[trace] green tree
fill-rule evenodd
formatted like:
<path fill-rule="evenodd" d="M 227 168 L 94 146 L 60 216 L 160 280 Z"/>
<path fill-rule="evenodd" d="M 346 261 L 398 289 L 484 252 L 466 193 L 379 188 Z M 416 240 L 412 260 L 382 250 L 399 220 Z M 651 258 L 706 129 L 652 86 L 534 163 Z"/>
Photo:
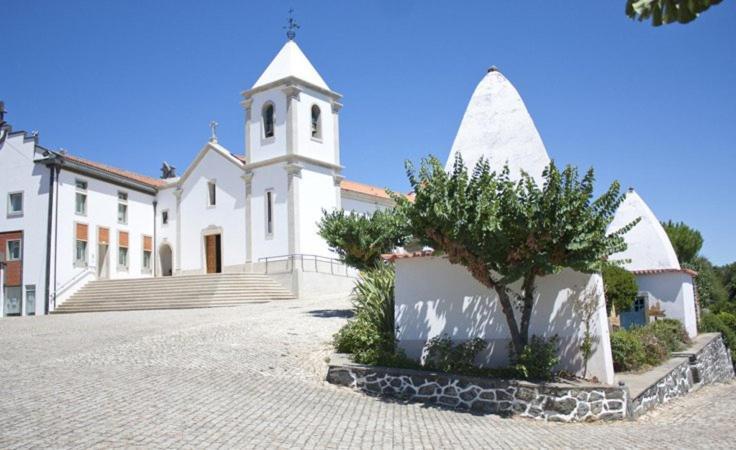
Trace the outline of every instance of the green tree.
<path fill-rule="evenodd" d="M 681 264 L 692 263 L 702 247 L 704 241 L 701 233 L 697 230 L 690 227 L 682 222 L 674 222 L 671 220 L 661 223 L 664 228 Z"/>
<path fill-rule="evenodd" d="M 729 302 L 733 303 L 736 302 L 736 262 L 718 267 L 716 267 L 716 271 L 719 277 L 727 292 Z"/>
<path fill-rule="evenodd" d="M 460 157 L 456 159 L 452 172 L 448 173 L 435 157 L 424 159 L 419 170 L 407 162 L 407 174 L 416 199 L 412 202 L 398 195 L 394 195 L 398 211 L 405 219 L 411 233 L 436 250 L 445 253 L 451 263 L 464 265 L 475 279 L 496 292 L 510 332 L 514 355 L 521 355 L 529 340 L 529 326 L 534 304 L 534 295 L 537 279 L 558 272 L 566 267 L 589 273 L 600 271 L 607 256 L 626 248 L 623 236 L 637 221 L 608 235 L 606 230 L 623 198 L 618 183 L 613 183 L 603 195 L 593 200 L 594 173 L 591 169 L 580 179 L 576 168 L 568 166 L 562 172 L 552 163 L 543 171 L 544 184 L 540 187 L 526 173 L 518 183 L 510 180 L 508 167 L 500 175 L 492 172 L 487 161 L 481 160 L 469 175 Z M 520 322 L 515 318 L 515 303 L 521 311 Z M 521 287 L 517 293 L 510 287 L 519 280 Z"/>
<path fill-rule="evenodd" d="M 707 10 L 712 6 L 719 4 L 723 0 L 627 0 L 626 7 L 626 14 L 631 18 L 641 21 L 651 19 L 652 25 L 657 26 L 677 22 L 682 24 L 691 22 L 697 18 L 699 14 Z"/>
<path fill-rule="evenodd" d="M 691 260 L 693 262 L 683 265 L 694 270 L 699 273 L 695 279 L 699 301 L 702 306 L 710 309 L 719 310 L 728 307 L 728 294 L 718 274 L 713 266 L 707 258 L 699 256 Z"/>
<path fill-rule="evenodd" d="M 630 309 L 638 293 L 638 288 L 635 276 L 630 272 L 620 267 L 608 264 L 603 267 L 602 274 L 604 285 L 607 311 L 610 315 L 611 307 L 613 304 L 617 312 L 625 311 Z"/>
<path fill-rule="evenodd" d="M 332 212 L 323 212 L 323 216 L 319 224 L 319 234 L 347 265 L 363 270 L 376 266 L 380 261 L 381 255 L 389 252 L 398 246 L 404 245 L 407 237 L 401 222 L 393 210 L 377 211 L 370 215 L 364 215 L 347 212 L 343 210 L 337 210 Z"/>

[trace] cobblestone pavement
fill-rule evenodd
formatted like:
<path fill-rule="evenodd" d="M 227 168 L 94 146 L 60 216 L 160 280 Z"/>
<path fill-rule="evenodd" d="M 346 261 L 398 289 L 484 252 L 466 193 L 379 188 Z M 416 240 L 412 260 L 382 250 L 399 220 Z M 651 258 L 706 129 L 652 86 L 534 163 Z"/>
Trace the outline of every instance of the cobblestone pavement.
<path fill-rule="evenodd" d="M 344 300 L 296 301 L 249 304 L 241 307 L 175 311 L 103 313 L 0 319 L 0 448 L 53 447 L 233 448 L 254 447 L 385 448 L 389 447 L 456 448 L 503 447 L 525 448 L 672 447 L 733 448 L 736 437 L 736 384 L 708 387 L 636 421 L 596 424 L 557 424 L 460 413 L 426 406 L 385 401 L 324 383 L 324 359 L 329 350 L 328 340 L 344 321 L 350 304 Z"/>

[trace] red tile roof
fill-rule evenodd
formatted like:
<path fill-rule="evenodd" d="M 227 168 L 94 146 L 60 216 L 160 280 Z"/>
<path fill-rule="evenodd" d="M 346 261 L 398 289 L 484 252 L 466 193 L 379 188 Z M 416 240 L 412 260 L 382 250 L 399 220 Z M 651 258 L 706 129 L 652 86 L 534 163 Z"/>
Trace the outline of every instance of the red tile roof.
<path fill-rule="evenodd" d="M 691 269 L 684 268 L 680 269 L 668 268 L 663 269 L 653 269 L 635 270 L 631 272 L 637 275 L 651 275 L 665 273 L 685 273 L 693 277 L 697 276 L 699 273 Z"/>
<path fill-rule="evenodd" d="M 104 164 L 92 161 L 76 156 L 68 154 L 64 154 L 63 158 L 103 171 L 116 175 L 156 188 L 161 187 L 167 184 L 166 180 L 150 177 L 114 167 Z"/>
<path fill-rule="evenodd" d="M 422 250 L 424 251 L 419 251 L 407 253 L 395 253 L 385 254 L 381 255 L 382 259 L 386 261 L 393 262 L 399 259 L 403 259 L 419 257 L 425 257 L 432 256 L 434 252 L 433 250 Z"/>

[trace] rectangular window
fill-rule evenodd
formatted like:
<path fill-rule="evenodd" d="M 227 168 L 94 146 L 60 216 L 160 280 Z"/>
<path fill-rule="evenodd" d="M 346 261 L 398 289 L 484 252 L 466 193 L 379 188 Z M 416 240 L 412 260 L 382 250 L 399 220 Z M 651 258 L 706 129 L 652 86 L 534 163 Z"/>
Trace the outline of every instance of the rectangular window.
<path fill-rule="evenodd" d="M 127 193 L 122 192 L 118 192 L 118 224 L 127 224 L 128 220 L 128 197 Z"/>
<path fill-rule="evenodd" d="M 87 267 L 88 237 L 88 225 L 77 223 L 75 227 L 75 267 Z"/>
<path fill-rule="evenodd" d="M 30 316 L 35 315 L 36 303 L 36 289 L 35 285 L 26 285 L 26 305 L 25 312 L 26 310 L 26 315 Z"/>
<path fill-rule="evenodd" d="M 210 181 L 209 183 L 208 181 L 208 206 L 215 206 L 216 204 L 216 185 L 214 181 Z"/>
<path fill-rule="evenodd" d="M 4 316 L 20 316 L 21 312 L 21 301 L 22 291 L 20 286 L 5 286 L 4 291 Z"/>
<path fill-rule="evenodd" d="M 75 180 L 75 187 L 76 191 L 75 196 L 75 213 L 78 215 L 86 215 L 87 211 L 87 182 L 82 180 Z"/>
<path fill-rule="evenodd" d="M 8 198 L 7 215 L 10 217 L 23 216 L 23 192 L 14 192 L 8 194 Z"/>
<path fill-rule="evenodd" d="M 167 210 L 163 210 L 162 213 L 161 218 L 162 216 L 162 225 L 167 225 L 169 221 L 169 211 Z"/>
<path fill-rule="evenodd" d="M 151 272 L 152 256 L 152 237 L 143 235 L 143 253 L 142 268 L 144 272 Z"/>
<path fill-rule="evenodd" d="M 267 238 L 273 235 L 273 191 L 266 191 L 266 232 Z"/>
<path fill-rule="evenodd" d="M 118 269 L 123 270 L 128 270 L 128 249 L 129 241 L 127 232 L 119 231 L 118 234 Z"/>
<path fill-rule="evenodd" d="M 8 240 L 6 244 L 6 261 L 17 261 L 21 259 L 21 240 Z"/>

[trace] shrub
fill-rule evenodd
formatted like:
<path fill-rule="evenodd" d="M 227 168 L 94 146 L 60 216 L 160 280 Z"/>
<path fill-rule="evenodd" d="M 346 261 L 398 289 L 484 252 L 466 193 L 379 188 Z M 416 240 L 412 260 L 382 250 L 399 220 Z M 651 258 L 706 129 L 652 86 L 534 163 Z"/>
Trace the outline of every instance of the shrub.
<path fill-rule="evenodd" d="M 514 357 L 515 367 L 525 378 L 535 380 L 550 380 L 554 378 L 555 374 L 553 370 L 560 360 L 558 352 L 559 337 L 556 335 L 548 339 L 534 335 L 518 357 Z"/>
<path fill-rule="evenodd" d="M 639 340 L 643 347 L 645 356 L 644 364 L 646 365 L 655 366 L 667 359 L 669 355 L 669 351 L 667 345 L 658 338 L 651 326 L 645 326 L 643 327 L 637 327 L 630 330 L 629 331 L 635 338 Z"/>
<path fill-rule="evenodd" d="M 430 339 L 425 348 L 426 352 L 425 366 L 434 369 L 446 372 L 459 373 L 467 373 L 472 372 L 476 369 L 475 360 L 478 354 L 486 348 L 487 344 L 483 339 L 479 338 L 472 339 L 459 344 L 454 344 L 449 336 L 444 334 Z"/>
<path fill-rule="evenodd" d="M 671 319 L 661 319 L 648 325 L 648 326 L 660 342 L 664 344 L 669 352 L 674 352 L 682 350 L 687 345 L 691 342 L 687 333 L 683 325 L 679 320 Z"/>
<path fill-rule="evenodd" d="M 356 285 L 353 302 L 355 315 L 334 337 L 334 346 L 338 352 L 351 354 L 357 363 L 378 365 L 393 357 L 396 352 L 394 329 L 394 288 L 395 274 L 392 266 L 382 265 L 363 273 Z"/>
<path fill-rule="evenodd" d="M 725 345 L 731 350 L 732 359 L 736 360 L 736 329 L 729 327 L 726 322 L 731 320 L 730 314 L 727 316 L 722 313 L 716 314 L 710 313 L 706 313 L 701 316 L 700 323 L 700 330 L 706 332 L 719 332 L 722 334 Z"/>
<path fill-rule="evenodd" d="M 643 343 L 634 334 L 627 330 L 623 330 L 614 331 L 611 335 L 611 345 L 614 367 L 615 372 L 636 370 L 644 365 L 646 360 L 646 354 Z"/>
<path fill-rule="evenodd" d="M 602 278 L 603 278 L 607 312 L 609 315 L 613 304 L 618 312 L 625 311 L 631 308 L 638 292 L 638 286 L 634 274 L 620 267 L 608 264 L 602 269 Z"/>

